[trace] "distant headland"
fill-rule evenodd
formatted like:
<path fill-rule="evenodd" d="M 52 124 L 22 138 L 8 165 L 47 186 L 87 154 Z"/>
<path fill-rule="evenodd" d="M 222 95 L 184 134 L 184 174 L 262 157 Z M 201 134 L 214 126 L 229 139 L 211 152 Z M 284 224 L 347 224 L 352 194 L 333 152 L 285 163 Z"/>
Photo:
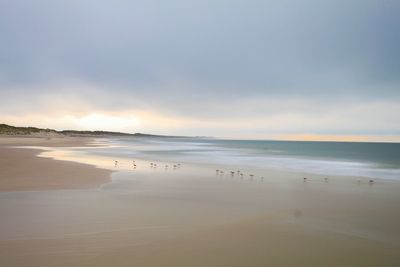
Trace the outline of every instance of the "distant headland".
<path fill-rule="evenodd" d="M 144 137 L 148 137 L 171 138 L 188 138 L 185 136 L 179 136 L 159 135 L 140 133 L 130 133 L 107 131 L 90 131 L 68 130 L 62 130 L 60 131 L 52 129 L 47 128 L 27 127 L 18 127 L 5 124 L 0 124 L 0 135 L 7 136 L 26 136 L 49 137 L 75 136 L 90 137 Z"/>

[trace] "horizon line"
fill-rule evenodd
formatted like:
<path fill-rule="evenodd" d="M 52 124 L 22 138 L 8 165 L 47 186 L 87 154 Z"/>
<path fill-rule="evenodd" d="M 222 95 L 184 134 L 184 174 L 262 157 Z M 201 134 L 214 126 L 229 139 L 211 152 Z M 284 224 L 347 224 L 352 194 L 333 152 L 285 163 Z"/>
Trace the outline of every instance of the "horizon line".
<path fill-rule="evenodd" d="M 34 126 L 15 126 L 4 123 L 0 123 L 2 125 L 18 128 L 35 128 L 44 131 L 48 130 L 57 132 L 59 133 L 71 131 L 82 132 L 101 132 L 113 134 L 130 135 L 144 135 L 164 137 L 187 138 L 195 138 L 227 140 L 248 141 L 276 141 L 309 142 L 325 142 L 348 143 L 389 143 L 393 144 L 400 143 L 400 135 L 341 135 L 319 134 L 292 134 L 274 135 L 267 137 L 254 138 L 246 136 L 238 137 L 216 136 L 194 135 L 160 134 L 156 134 L 140 132 L 116 131 L 104 130 L 86 130 L 64 129 L 43 128 Z"/>

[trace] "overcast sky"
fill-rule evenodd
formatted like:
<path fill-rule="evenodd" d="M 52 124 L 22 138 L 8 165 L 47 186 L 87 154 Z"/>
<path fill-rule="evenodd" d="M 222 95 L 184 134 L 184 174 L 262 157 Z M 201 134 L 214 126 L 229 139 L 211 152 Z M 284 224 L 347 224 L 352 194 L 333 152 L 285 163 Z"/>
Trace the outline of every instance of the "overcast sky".
<path fill-rule="evenodd" d="M 0 122 L 22 126 L 29 125 L 53 128 L 97 129 L 164 134 L 201 135 L 235 138 L 299 138 L 325 136 L 336 136 L 360 138 L 370 136 L 381 140 L 400 139 L 400 0 L 260 0 L 226 1 L 128 0 L 0 0 Z"/>

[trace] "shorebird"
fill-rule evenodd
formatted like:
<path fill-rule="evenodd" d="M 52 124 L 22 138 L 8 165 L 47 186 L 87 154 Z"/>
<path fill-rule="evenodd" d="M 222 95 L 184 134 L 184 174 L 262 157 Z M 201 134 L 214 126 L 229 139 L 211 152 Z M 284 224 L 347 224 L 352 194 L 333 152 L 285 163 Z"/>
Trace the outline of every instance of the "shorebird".
<path fill-rule="evenodd" d="M 373 178 L 372 180 L 371 178 L 369 181 L 369 184 L 373 184 L 374 182 Z"/>
<path fill-rule="evenodd" d="M 307 181 L 307 177 L 303 177 L 303 181 L 306 182 Z"/>
<path fill-rule="evenodd" d="M 118 161 L 115 161 L 115 167 L 117 167 L 118 163 Z"/>
<path fill-rule="evenodd" d="M 328 178 L 326 177 L 324 178 L 325 182 L 328 182 Z"/>
<path fill-rule="evenodd" d="M 234 171 L 230 171 L 232 177 L 233 175 L 234 177 L 235 172 Z"/>
<path fill-rule="evenodd" d="M 240 174 L 240 178 L 243 179 L 243 175 L 245 174 L 241 173 Z"/>
<path fill-rule="evenodd" d="M 249 176 L 251 180 L 252 179 L 254 178 L 254 174 L 250 174 Z"/>

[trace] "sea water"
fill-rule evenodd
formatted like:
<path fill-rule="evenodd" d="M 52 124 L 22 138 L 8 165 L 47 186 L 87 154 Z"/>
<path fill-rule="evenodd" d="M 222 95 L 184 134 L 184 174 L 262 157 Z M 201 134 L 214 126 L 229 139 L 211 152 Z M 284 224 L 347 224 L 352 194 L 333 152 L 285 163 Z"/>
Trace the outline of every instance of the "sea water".
<path fill-rule="evenodd" d="M 248 168 L 269 169 L 305 172 L 326 175 L 340 175 L 400 180 L 400 143 L 327 142 L 279 141 L 239 140 L 227 140 L 200 138 L 139 138 L 125 137 L 123 138 L 100 139 L 96 141 L 105 146 L 94 149 L 90 149 L 88 153 L 109 157 L 128 158 L 139 158 L 162 161 L 230 165 L 239 168 L 247 167 Z"/>

